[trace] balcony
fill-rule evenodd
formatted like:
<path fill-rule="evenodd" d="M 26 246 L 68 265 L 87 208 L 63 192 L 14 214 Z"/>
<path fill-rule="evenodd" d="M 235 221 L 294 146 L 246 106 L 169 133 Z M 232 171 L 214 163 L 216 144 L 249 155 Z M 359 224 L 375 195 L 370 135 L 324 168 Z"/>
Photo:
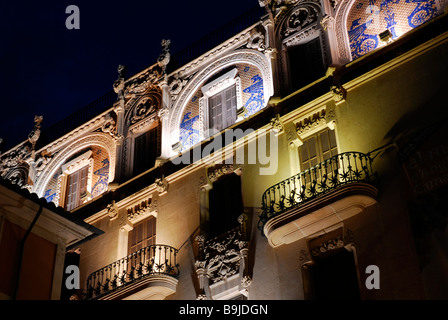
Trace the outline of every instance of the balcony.
<path fill-rule="evenodd" d="M 87 291 L 86 298 L 89 300 L 95 299 L 104 300 L 127 299 L 131 300 L 150 299 L 163 299 L 168 295 L 175 292 L 179 274 L 179 269 L 176 261 L 178 250 L 169 246 L 161 245 L 152 245 L 141 249 L 90 274 L 87 280 Z"/>
<path fill-rule="evenodd" d="M 262 210 L 258 227 L 268 239 L 270 245 L 274 247 L 296 241 L 311 234 L 325 229 L 361 212 L 367 207 L 375 203 L 378 191 L 375 187 L 376 175 L 372 167 L 372 160 L 368 155 L 357 152 L 346 152 L 332 157 L 311 168 L 278 183 L 267 189 L 262 196 Z"/>

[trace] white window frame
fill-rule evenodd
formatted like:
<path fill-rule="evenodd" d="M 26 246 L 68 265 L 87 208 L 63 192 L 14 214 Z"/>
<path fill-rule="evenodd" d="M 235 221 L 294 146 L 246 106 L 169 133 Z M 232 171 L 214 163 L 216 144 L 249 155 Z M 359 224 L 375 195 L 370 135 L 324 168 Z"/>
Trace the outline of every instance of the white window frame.
<path fill-rule="evenodd" d="M 234 123 L 241 121 L 243 118 L 242 116 L 244 111 L 242 98 L 241 81 L 240 77 L 238 75 L 238 70 L 239 69 L 235 68 L 230 71 L 203 86 L 202 86 L 201 90 L 204 96 L 199 99 L 199 112 L 200 128 L 199 128 L 201 140 L 208 138 L 210 136 L 209 113 L 209 98 L 234 85 L 236 86 L 236 112 L 237 118 Z"/>

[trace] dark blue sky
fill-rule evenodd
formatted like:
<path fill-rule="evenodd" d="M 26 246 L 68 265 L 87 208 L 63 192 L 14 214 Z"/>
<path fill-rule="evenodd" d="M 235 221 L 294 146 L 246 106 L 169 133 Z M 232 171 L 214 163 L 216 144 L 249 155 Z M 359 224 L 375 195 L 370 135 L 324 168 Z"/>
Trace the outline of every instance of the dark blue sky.
<path fill-rule="evenodd" d="M 258 0 L 237 0 L 215 1 L 206 0 L 186 1 L 158 1 L 154 0 L 138 1 L 78 1 L 55 0 L 51 1 L 0 1 L 0 61 L 1 65 L 0 82 L 0 137 L 5 139 L 3 151 L 26 139 L 34 124 L 34 115 L 44 115 L 43 129 L 59 121 L 98 98 L 110 90 L 117 77 L 117 65 L 122 64 L 127 65 L 128 77 L 153 64 L 161 52 L 161 39 L 171 39 L 171 52 L 175 53 L 250 9 L 258 5 Z M 68 5 L 77 5 L 80 11 L 80 30 L 68 30 L 64 24 L 68 16 L 65 12 Z"/>

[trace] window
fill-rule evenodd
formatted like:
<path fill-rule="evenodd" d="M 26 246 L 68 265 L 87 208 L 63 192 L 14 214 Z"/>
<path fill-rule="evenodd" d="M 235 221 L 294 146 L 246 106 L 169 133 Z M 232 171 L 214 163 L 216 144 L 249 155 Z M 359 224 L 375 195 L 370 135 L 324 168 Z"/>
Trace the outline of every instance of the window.
<path fill-rule="evenodd" d="M 158 126 L 141 135 L 135 138 L 134 153 L 134 165 L 133 169 L 134 175 L 139 174 L 148 169 L 153 167 L 156 159 L 158 155 Z"/>
<path fill-rule="evenodd" d="M 199 119 L 204 124 L 199 127 L 199 134 L 201 139 L 207 138 L 215 133 L 224 129 L 232 125 L 241 119 L 244 110 L 242 100 L 241 80 L 238 74 L 238 68 L 231 68 L 230 72 L 226 70 L 215 76 L 217 77 L 201 87 L 203 96 L 199 101 Z"/>
<path fill-rule="evenodd" d="M 337 145 L 336 143 L 335 130 L 326 129 L 309 137 L 303 141 L 303 145 L 299 149 L 300 160 L 301 166 L 301 170 L 304 171 L 328 159 L 337 154 Z"/>
<path fill-rule="evenodd" d="M 289 48 L 288 53 L 291 73 L 292 89 L 296 90 L 307 85 L 312 82 L 325 75 L 325 68 L 323 60 L 323 56 L 319 37 L 318 37 L 304 44 L 299 45 Z"/>
<path fill-rule="evenodd" d="M 156 244 L 155 239 L 156 241 L 156 218 L 152 216 L 147 219 L 134 225 L 133 229 L 129 232 L 128 237 L 128 254 L 131 254 L 143 248 Z"/>
<path fill-rule="evenodd" d="M 219 131 L 235 123 L 236 119 L 237 96 L 236 95 L 236 85 L 232 85 L 232 86 L 220 92 L 209 98 L 209 128 Z"/>
<path fill-rule="evenodd" d="M 90 167 L 86 166 L 71 174 L 67 177 L 66 200 L 66 210 L 69 211 L 74 209 L 83 203 L 83 201 L 87 196 L 87 185 L 89 168 Z"/>
<path fill-rule="evenodd" d="M 74 158 L 62 165 L 62 173 L 58 178 L 58 185 L 55 200 L 57 204 L 69 211 L 76 209 L 76 208 L 92 198 L 91 194 L 93 169 L 93 164 L 94 160 L 92 156 L 92 151 L 90 150 Z"/>
<path fill-rule="evenodd" d="M 220 235 L 238 226 L 238 217 L 243 213 L 243 205 L 241 191 L 241 177 L 234 173 L 223 176 L 213 183 L 213 187 L 209 192 L 209 237 L 212 238 Z"/>

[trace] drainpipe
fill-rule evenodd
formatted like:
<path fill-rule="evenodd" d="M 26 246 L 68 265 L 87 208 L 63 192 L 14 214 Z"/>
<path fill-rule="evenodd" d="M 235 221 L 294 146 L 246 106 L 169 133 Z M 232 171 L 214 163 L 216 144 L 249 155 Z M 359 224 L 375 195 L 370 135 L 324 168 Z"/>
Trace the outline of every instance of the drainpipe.
<path fill-rule="evenodd" d="M 19 262 L 16 280 L 16 284 L 15 289 L 13 296 L 13 300 L 16 300 L 18 292 L 22 265 L 25 243 L 31 231 L 38 219 L 42 212 L 43 206 L 41 203 L 38 211 L 31 224 L 27 230 L 21 242 L 20 249 Z"/>

